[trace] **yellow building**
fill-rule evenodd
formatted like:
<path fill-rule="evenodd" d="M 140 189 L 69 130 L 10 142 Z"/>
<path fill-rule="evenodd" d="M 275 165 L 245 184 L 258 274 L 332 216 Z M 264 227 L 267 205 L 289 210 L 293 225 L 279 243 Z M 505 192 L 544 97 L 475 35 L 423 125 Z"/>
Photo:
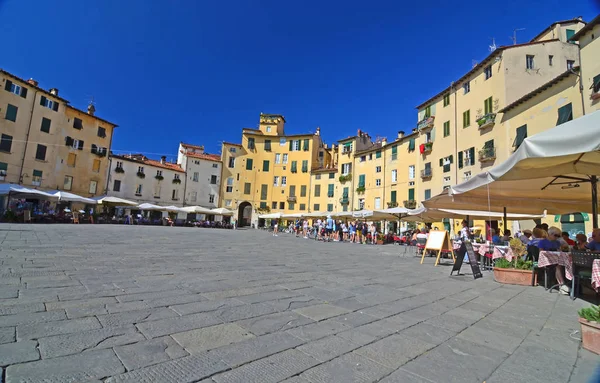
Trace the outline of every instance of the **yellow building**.
<path fill-rule="evenodd" d="M 348 208 L 349 201 L 349 197 L 335 197 L 340 193 L 335 191 L 340 188 L 340 179 L 338 173 L 337 159 L 338 157 L 338 147 L 334 145 L 329 146 L 324 143 L 320 149 L 318 156 L 319 160 L 315 167 L 311 168 L 311 178 L 309 188 L 310 197 L 309 212 L 341 211 Z"/>
<path fill-rule="evenodd" d="M 591 113 L 600 109 L 600 42 L 598 38 L 600 35 L 600 14 L 589 23 L 572 36 L 570 37 L 570 41 L 579 42 L 581 62 L 581 72 L 583 92 L 585 114 Z"/>
<path fill-rule="evenodd" d="M 32 79 L 27 81 L 0 69 L 1 88 L 0 95 L 0 176 L 3 182 L 13 183 L 44 190 L 65 190 L 85 197 L 104 194 L 107 186 L 108 160 L 107 155 L 110 149 L 114 129 L 117 125 L 95 116 L 95 107 L 90 104 L 86 113 L 68 104 L 70 102 L 58 96 L 58 89 L 45 90 L 38 86 L 38 82 Z"/>
<path fill-rule="evenodd" d="M 281 115 L 271 114 L 261 114 L 258 129 L 243 128 L 241 145 L 223 143 L 222 153 L 223 169 L 221 191 L 223 205 L 238 212 L 238 220 L 240 225 L 258 224 L 258 215 L 270 212 L 291 213 L 309 212 L 310 200 L 309 192 L 311 177 L 310 172 L 312 168 L 320 166 L 319 149 L 323 148 L 319 130 L 314 134 L 286 135 L 284 131 L 285 118 Z"/>

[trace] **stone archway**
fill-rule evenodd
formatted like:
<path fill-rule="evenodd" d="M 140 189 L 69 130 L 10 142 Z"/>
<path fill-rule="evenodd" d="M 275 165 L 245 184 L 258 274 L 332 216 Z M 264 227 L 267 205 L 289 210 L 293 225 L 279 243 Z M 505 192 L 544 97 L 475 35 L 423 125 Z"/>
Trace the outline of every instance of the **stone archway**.
<path fill-rule="evenodd" d="M 239 204 L 238 209 L 238 217 L 237 222 L 238 222 L 237 226 L 240 227 L 249 226 L 251 225 L 252 213 L 252 205 L 248 202 L 243 202 Z"/>

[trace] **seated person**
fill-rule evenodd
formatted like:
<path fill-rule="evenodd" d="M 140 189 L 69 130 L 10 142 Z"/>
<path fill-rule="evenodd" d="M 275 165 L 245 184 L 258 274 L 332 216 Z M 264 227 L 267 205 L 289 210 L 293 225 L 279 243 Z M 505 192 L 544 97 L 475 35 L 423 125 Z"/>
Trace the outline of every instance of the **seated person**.
<path fill-rule="evenodd" d="M 501 229 L 497 228 L 492 230 L 494 230 L 494 233 L 492 237 L 492 243 L 495 245 L 503 245 L 504 243 L 504 242 L 500 234 L 500 230 Z"/>
<path fill-rule="evenodd" d="M 506 242 L 510 242 L 511 238 L 512 239 L 511 235 L 511 231 L 507 229 L 507 231 L 506 229 L 503 238 L 502 236 L 502 241 Z"/>
<path fill-rule="evenodd" d="M 534 246 L 538 247 L 540 241 L 547 238 L 548 236 L 547 232 L 540 228 L 536 227 L 532 232 L 532 239 L 531 237 L 528 245 L 530 246 Z"/>
<path fill-rule="evenodd" d="M 570 239 L 570 236 L 568 232 L 562 232 L 562 239 L 570 246 L 575 246 L 576 244 L 576 242 Z"/>
<path fill-rule="evenodd" d="M 528 245 L 531 239 L 532 235 L 532 231 L 528 229 L 524 230 L 522 235 L 519 238 L 523 244 Z"/>
<path fill-rule="evenodd" d="M 595 251 L 600 251 L 600 228 L 595 228 L 592 233 L 592 241 L 589 242 L 586 246 L 586 248 Z"/>
<path fill-rule="evenodd" d="M 576 237 L 577 242 L 576 243 L 575 248 L 578 250 L 585 250 L 588 243 L 587 238 L 588 237 L 584 234 L 577 234 Z"/>
<path fill-rule="evenodd" d="M 543 239 L 539 242 L 538 246 L 541 251 L 556 251 L 565 246 L 561 243 L 560 239 L 562 239 L 562 232 L 559 228 L 555 227 L 550 227 L 548 231 L 548 238 Z M 560 285 L 559 292 L 562 294 L 568 295 L 570 292 L 570 288 L 565 284 L 566 280 L 563 275 L 563 266 L 559 265 L 556 265 L 555 275 L 556 279 Z"/>

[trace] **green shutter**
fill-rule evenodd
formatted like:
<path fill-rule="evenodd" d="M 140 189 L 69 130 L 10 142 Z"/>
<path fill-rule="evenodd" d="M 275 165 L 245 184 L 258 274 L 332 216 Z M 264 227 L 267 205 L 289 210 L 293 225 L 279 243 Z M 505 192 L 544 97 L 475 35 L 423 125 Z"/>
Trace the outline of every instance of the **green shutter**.
<path fill-rule="evenodd" d="M 443 158 L 440 158 L 439 161 L 439 165 L 441 168 L 444 164 Z"/>
<path fill-rule="evenodd" d="M 410 151 L 414 151 L 415 149 L 415 139 L 413 138 L 412 137 L 409 141 L 409 146 L 408 150 Z"/>
<path fill-rule="evenodd" d="M 570 103 L 566 105 L 565 105 L 558 110 L 558 115 L 557 126 L 569 121 L 573 119 L 572 112 L 572 104 Z"/>
<path fill-rule="evenodd" d="M 263 170 L 264 172 L 268 172 L 269 170 L 269 162 L 268 160 L 264 160 L 263 163 Z"/>
<path fill-rule="evenodd" d="M 328 197 L 333 197 L 334 193 L 334 184 L 328 184 Z"/>
<path fill-rule="evenodd" d="M 315 197 L 320 197 L 320 185 L 315 185 L 314 194 Z"/>
<path fill-rule="evenodd" d="M 392 155 L 398 154 L 397 153 L 397 146 L 395 145 L 393 146 L 392 147 Z"/>
<path fill-rule="evenodd" d="M 271 151 L 271 140 L 265 140 L 264 145 L 265 151 Z"/>
<path fill-rule="evenodd" d="M 262 185 L 261 186 L 261 194 L 260 196 L 261 200 L 265 200 L 267 199 L 268 189 L 268 185 L 264 184 Z"/>
<path fill-rule="evenodd" d="M 320 209 L 320 204 L 314 204 L 313 206 L 313 210 L 314 212 L 318 212 Z"/>
<path fill-rule="evenodd" d="M 247 159 L 246 162 L 246 170 L 252 170 L 253 168 L 253 160 L 251 159 Z"/>
<path fill-rule="evenodd" d="M 449 158 L 449 163 L 452 164 L 453 162 L 453 155 L 450 155 Z"/>
<path fill-rule="evenodd" d="M 431 198 L 431 189 L 426 189 L 424 195 L 425 198 L 423 199 L 427 200 Z"/>
<path fill-rule="evenodd" d="M 494 140 L 490 140 L 486 142 L 485 141 L 484 148 L 493 148 L 494 146 Z"/>
<path fill-rule="evenodd" d="M 343 198 L 348 198 L 349 192 L 349 187 L 344 187 L 343 192 Z"/>
<path fill-rule="evenodd" d="M 33 170 L 33 177 L 42 177 L 43 172 L 39 170 Z"/>
<path fill-rule="evenodd" d="M 365 175 L 363 174 L 358 176 L 360 177 L 359 178 L 358 187 L 365 187 Z"/>
<path fill-rule="evenodd" d="M 6 114 L 6 120 L 16 122 L 18 107 L 9 104 L 7 105 Z"/>
<path fill-rule="evenodd" d="M 414 197 L 414 188 L 410 188 L 409 190 L 408 188 L 408 200 L 412 200 L 416 199 Z"/>
<path fill-rule="evenodd" d="M 299 190 L 301 190 L 300 195 L 302 197 L 306 197 L 306 192 L 307 188 L 306 185 L 301 185 L 301 189 Z M 305 209 L 300 209 L 303 210 Z"/>
<path fill-rule="evenodd" d="M 6 163 L 0 162 L 0 170 L 5 171 L 7 171 L 7 168 L 8 164 Z M 35 175 L 35 169 L 34 171 L 34 177 Z"/>
<path fill-rule="evenodd" d="M 10 80 L 6 80 L 5 86 L 5 90 L 8 91 L 10 91 L 12 86 L 12 82 Z"/>
<path fill-rule="evenodd" d="M 244 186 L 244 194 L 251 194 L 251 184 L 249 183 L 245 183 Z"/>
<path fill-rule="evenodd" d="M 41 96 L 40 101 L 40 105 L 44 106 L 46 105 L 46 101 L 48 99 L 44 96 Z"/>
<path fill-rule="evenodd" d="M 289 196 L 293 196 L 295 197 L 296 186 L 294 185 L 290 185 L 289 188 Z"/>
<path fill-rule="evenodd" d="M 444 132 L 444 137 L 446 137 L 450 135 L 450 121 L 446 121 L 443 126 Z"/>
<path fill-rule="evenodd" d="M 381 151 L 376 151 L 376 158 L 381 158 Z"/>
<path fill-rule="evenodd" d="M 516 132 L 516 136 L 513 145 L 516 149 L 517 148 L 522 144 L 525 138 L 527 138 L 527 125 L 523 125 L 523 126 L 517 128 Z"/>
<path fill-rule="evenodd" d="M 304 173 L 308 172 L 308 160 L 303 160 L 302 163 L 302 172 Z"/>
<path fill-rule="evenodd" d="M 289 143 L 289 151 L 292 151 L 293 149 L 293 140 L 290 140 Z"/>
<path fill-rule="evenodd" d="M 24 87 L 21 88 L 21 92 L 20 96 L 23 98 L 26 98 L 27 96 L 28 89 Z"/>
<path fill-rule="evenodd" d="M 311 140 L 307 139 L 304 139 L 303 148 L 304 151 L 309 151 L 309 141 Z"/>
<path fill-rule="evenodd" d="M 391 191 L 391 202 L 396 202 L 397 200 L 397 191 Z"/>
<path fill-rule="evenodd" d="M 472 146 L 469 150 L 469 156 L 471 163 L 474 163 L 475 153 L 475 148 L 473 147 Z"/>
<path fill-rule="evenodd" d="M 569 41 L 569 39 L 575 35 L 575 30 L 570 29 L 566 29 L 566 40 Z M 574 43 L 573 41 L 572 43 Z"/>
<path fill-rule="evenodd" d="M 463 153 L 464 152 L 460 151 L 458 153 L 458 168 L 461 169 L 463 168 Z"/>
<path fill-rule="evenodd" d="M 51 122 L 52 121 L 46 118 L 42 118 L 41 129 L 41 131 L 48 133 L 50 132 Z"/>
<path fill-rule="evenodd" d="M 297 171 L 297 161 L 292 161 L 291 164 L 291 171 L 292 173 L 296 173 Z"/>
<path fill-rule="evenodd" d="M 594 92 L 595 93 L 600 91 L 600 74 L 593 78 L 593 81 L 592 88 Z"/>
<path fill-rule="evenodd" d="M 327 207 L 327 211 L 329 212 L 333 212 L 333 204 L 328 204 Z"/>

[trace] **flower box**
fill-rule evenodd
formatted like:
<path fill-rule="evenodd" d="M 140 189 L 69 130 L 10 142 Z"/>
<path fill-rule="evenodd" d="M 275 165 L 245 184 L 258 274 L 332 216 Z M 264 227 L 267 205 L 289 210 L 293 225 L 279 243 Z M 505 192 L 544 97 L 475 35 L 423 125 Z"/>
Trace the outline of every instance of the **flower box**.
<path fill-rule="evenodd" d="M 583 318 L 578 318 L 581 325 L 581 332 L 582 338 L 583 348 L 600 355 L 600 323 L 593 321 L 589 321 Z"/>
<path fill-rule="evenodd" d="M 495 123 L 496 114 L 494 113 L 489 113 L 476 120 L 479 126 L 479 129 L 484 129 L 489 127 L 493 127 Z"/>
<path fill-rule="evenodd" d="M 493 271 L 494 275 L 494 280 L 499 283 L 516 285 L 527 286 L 531 286 L 532 282 L 532 270 L 526 270 L 510 268 L 502 268 L 494 267 Z M 534 278 L 534 285 L 538 284 L 537 283 L 537 273 Z"/>

